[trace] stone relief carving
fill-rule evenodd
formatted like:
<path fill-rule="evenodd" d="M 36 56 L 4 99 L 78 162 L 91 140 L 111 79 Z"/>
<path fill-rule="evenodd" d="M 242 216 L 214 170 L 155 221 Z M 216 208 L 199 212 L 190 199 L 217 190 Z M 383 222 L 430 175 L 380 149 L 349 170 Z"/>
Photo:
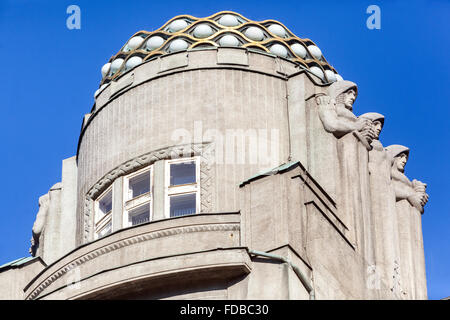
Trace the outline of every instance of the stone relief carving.
<path fill-rule="evenodd" d="M 398 284 L 400 276 L 395 274 L 397 261 L 400 260 L 400 246 L 398 236 L 396 209 L 396 202 L 394 186 L 391 182 L 391 162 L 389 153 L 384 149 L 379 137 L 384 124 L 384 116 L 374 112 L 364 114 L 358 117 L 353 114 L 353 104 L 357 96 L 357 86 L 351 81 L 339 81 L 328 88 L 329 96 L 323 94 L 316 96 L 319 117 L 325 130 L 330 133 L 336 138 L 337 166 L 338 178 L 337 199 L 338 209 L 345 218 L 348 225 L 353 232 L 354 242 L 365 258 L 366 262 L 370 265 L 375 264 L 382 277 L 381 291 L 369 292 L 370 298 L 378 298 L 390 291 Z M 399 297 L 401 290 L 394 293 Z"/>
<path fill-rule="evenodd" d="M 204 142 L 202 143 L 185 144 L 173 146 L 152 151 L 128 161 L 113 169 L 102 178 L 87 192 L 84 203 L 84 242 L 86 243 L 92 239 L 92 211 L 94 199 L 99 195 L 119 177 L 130 173 L 146 166 L 150 165 L 159 160 L 174 159 L 183 157 L 200 156 L 200 196 L 201 200 L 200 202 L 201 212 L 211 212 L 213 205 L 213 198 L 211 190 L 212 176 L 212 172 L 211 165 L 214 158 L 214 142 Z"/>
<path fill-rule="evenodd" d="M 367 119 L 355 116 L 353 112 L 353 103 L 355 102 L 357 95 L 357 85 L 350 81 L 339 81 L 333 83 L 329 88 L 330 97 L 324 94 L 316 94 L 316 101 L 319 111 L 319 116 L 323 124 L 326 131 L 332 133 L 338 138 L 339 138 L 350 132 L 355 132 L 355 135 L 365 144 L 369 144 L 376 134 L 372 123 L 373 122 Z"/>
<path fill-rule="evenodd" d="M 426 299 L 427 295 L 426 284 L 425 263 L 423 247 L 422 225 L 421 216 L 424 210 L 424 206 L 428 200 L 428 194 L 426 194 L 426 184 L 415 179 L 411 181 L 405 174 L 404 169 L 409 156 L 409 148 L 401 145 L 392 145 L 385 148 L 386 152 L 389 154 L 391 167 L 391 176 L 396 202 L 396 214 L 398 222 L 398 230 L 400 253 L 400 259 L 402 286 L 405 298 L 410 299 Z"/>
<path fill-rule="evenodd" d="M 49 208 L 49 194 L 47 193 L 39 198 L 39 210 L 36 216 L 36 219 L 33 225 L 32 231 L 31 246 L 29 251 L 32 256 L 38 256 L 38 250 L 40 246 L 40 239 L 44 229 Z"/>
<path fill-rule="evenodd" d="M 426 193 L 426 184 L 413 178 L 411 182 L 403 172 L 409 156 L 409 148 L 399 145 L 392 145 L 385 148 L 390 155 L 391 159 L 391 175 L 395 190 L 395 193 L 397 201 L 407 199 L 409 203 L 422 213 L 424 206 L 427 202 L 429 197 Z"/>
<path fill-rule="evenodd" d="M 340 217 L 354 234 L 350 234 L 356 246 L 363 254 L 367 263 L 375 263 L 383 277 L 382 291 L 408 298 L 426 297 L 425 271 L 424 266 L 422 233 L 420 215 L 429 197 L 426 193 L 426 184 L 415 179 L 410 181 L 403 172 L 409 153 L 409 148 L 396 145 L 384 148 L 379 138 L 384 122 L 384 116 L 374 112 L 364 114 L 358 117 L 353 114 L 353 105 L 358 93 L 356 84 L 349 81 L 337 81 L 328 88 L 328 95 L 324 93 L 315 94 L 317 113 L 325 131 L 332 134 L 336 141 L 321 139 L 314 142 L 327 142 L 330 146 L 321 150 L 328 152 L 323 158 L 336 165 L 329 164 L 332 178 L 322 179 L 336 195 L 337 206 Z M 399 289 L 400 277 L 404 286 Z M 313 154 L 313 159 L 317 161 L 318 156 Z"/>
<path fill-rule="evenodd" d="M 31 245 L 29 251 L 32 256 L 40 256 L 45 260 L 49 258 L 44 252 L 44 250 L 52 251 L 57 244 L 48 237 L 46 237 L 46 233 L 50 234 L 53 232 L 52 227 L 52 223 L 56 216 L 60 214 L 60 192 L 62 188 L 62 183 L 58 182 L 51 187 L 47 193 L 39 198 L 39 210 L 36 216 L 36 219 L 33 225 L 32 232 Z"/>
<path fill-rule="evenodd" d="M 319 117 L 325 130 L 335 136 L 336 152 L 334 157 L 336 162 L 336 189 L 338 210 L 345 221 L 350 233 L 353 243 L 361 248 L 366 254 L 368 263 L 373 265 L 373 247 L 371 243 L 371 235 L 367 231 L 371 229 L 370 212 L 370 188 L 368 178 L 368 152 L 371 148 L 370 144 L 376 135 L 373 123 L 370 119 L 355 116 L 353 112 L 353 105 L 356 99 L 358 90 L 356 84 L 350 81 L 339 81 L 334 83 L 328 88 L 329 96 L 323 95 L 316 96 Z"/>
<path fill-rule="evenodd" d="M 363 135 L 369 139 L 370 141 L 371 146 L 379 151 L 382 150 L 384 151 L 381 143 L 379 140 L 379 136 L 384 125 L 384 116 L 378 113 L 374 112 L 369 112 L 371 113 L 365 113 L 358 117 L 361 119 L 366 119 L 371 121 L 370 130 L 367 127 L 365 132 Z"/>
<path fill-rule="evenodd" d="M 375 262 L 381 277 L 380 289 L 386 292 L 391 292 L 400 298 L 399 282 L 400 284 L 400 276 L 398 272 L 399 267 L 397 261 L 400 255 L 399 250 L 399 245 L 397 233 L 397 222 L 394 191 L 391 181 L 391 161 L 389 155 L 385 150 L 379 139 L 380 134 L 384 124 L 384 116 L 378 113 L 372 112 L 363 114 L 360 117 L 371 121 L 375 135 L 371 141 L 368 161 L 370 189 L 370 213 L 373 227 L 372 231 L 375 238 L 374 244 Z"/>

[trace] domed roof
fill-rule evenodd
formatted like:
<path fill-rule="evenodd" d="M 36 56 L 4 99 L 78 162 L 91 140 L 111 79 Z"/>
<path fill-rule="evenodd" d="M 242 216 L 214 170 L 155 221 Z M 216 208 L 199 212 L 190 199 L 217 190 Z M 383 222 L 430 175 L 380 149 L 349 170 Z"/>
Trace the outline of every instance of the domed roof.
<path fill-rule="evenodd" d="M 205 18 L 198 18 L 188 15 L 182 15 L 174 17 L 157 30 L 151 32 L 145 31 L 139 31 L 132 36 L 116 55 L 112 57 L 102 68 L 102 79 L 101 86 L 118 77 L 124 72 L 135 67 L 143 62 L 168 53 L 204 47 L 239 47 L 253 49 L 273 54 L 277 56 L 291 60 L 321 78 L 324 83 L 329 83 L 342 79 L 332 66 L 328 64 L 321 51 L 311 39 L 302 39 L 296 36 L 280 22 L 273 20 L 266 20 L 258 22 L 250 20 L 237 13 L 229 11 L 222 11 Z"/>

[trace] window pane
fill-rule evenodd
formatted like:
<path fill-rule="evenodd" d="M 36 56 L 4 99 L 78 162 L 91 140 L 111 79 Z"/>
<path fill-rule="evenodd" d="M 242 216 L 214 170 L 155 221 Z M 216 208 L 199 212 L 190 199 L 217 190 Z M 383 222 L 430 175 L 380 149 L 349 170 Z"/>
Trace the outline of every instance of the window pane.
<path fill-rule="evenodd" d="M 107 235 L 111 233 L 112 226 L 112 222 L 110 221 L 99 233 L 99 238 Z"/>
<path fill-rule="evenodd" d="M 170 175 L 171 173 L 170 181 L 170 185 L 180 185 L 184 184 L 195 183 L 196 181 L 196 169 L 195 162 L 193 161 L 191 162 L 182 163 L 176 164 L 171 164 L 170 167 Z"/>
<path fill-rule="evenodd" d="M 170 199 L 170 217 L 173 217 L 185 215 L 192 214 L 196 213 L 196 195 L 197 194 L 194 193 L 190 194 L 175 196 L 171 196 Z"/>
<path fill-rule="evenodd" d="M 112 190 L 111 190 L 104 196 L 99 200 L 99 209 L 104 215 L 112 210 Z"/>
<path fill-rule="evenodd" d="M 150 191 L 150 171 L 146 171 L 146 172 L 140 174 L 134 177 L 129 180 L 129 189 L 131 192 L 131 198 L 134 198 Z"/>
<path fill-rule="evenodd" d="M 148 222 L 150 219 L 150 212 L 149 208 L 150 208 L 149 204 L 144 205 L 132 210 L 130 210 L 128 215 L 129 217 L 129 222 L 132 226 Z"/>

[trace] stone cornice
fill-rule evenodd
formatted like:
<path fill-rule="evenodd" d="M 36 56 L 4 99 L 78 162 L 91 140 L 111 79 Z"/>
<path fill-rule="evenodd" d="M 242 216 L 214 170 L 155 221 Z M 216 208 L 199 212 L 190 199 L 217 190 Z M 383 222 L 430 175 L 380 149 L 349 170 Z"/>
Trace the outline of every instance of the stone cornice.
<path fill-rule="evenodd" d="M 28 300 L 32 300 L 38 297 L 40 293 L 65 274 L 77 267 L 110 252 L 129 246 L 151 240 L 181 234 L 185 234 L 201 232 L 220 231 L 240 231 L 240 223 L 209 223 L 211 224 L 193 225 L 185 226 L 168 229 L 159 230 L 137 235 L 116 241 L 102 246 L 80 256 L 58 268 L 52 274 L 47 276 L 33 289 L 27 294 L 26 299 Z"/>

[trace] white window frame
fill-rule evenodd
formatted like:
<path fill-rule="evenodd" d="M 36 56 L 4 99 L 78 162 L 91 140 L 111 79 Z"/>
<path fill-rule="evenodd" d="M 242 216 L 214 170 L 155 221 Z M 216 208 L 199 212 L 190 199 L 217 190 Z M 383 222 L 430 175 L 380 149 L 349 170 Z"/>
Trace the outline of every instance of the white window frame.
<path fill-rule="evenodd" d="M 111 209 L 109 212 L 102 214 L 100 212 L 99 203 L 110 191 L 111 193 L 111 200 L 113 205 L 113 201 L 114 197 L 112 185 L 108 188 L 99 196 L 97 198 L 94 202 L 94 218 L 93 216 L 94 224 L 94 238 L 96 239 L 100 238 L 100 232 L 106 227 L 108 223 L 112 222 L 112 218 L 113 206 L 112 204 Z"/>
<path fill-rule="evenodd" d="M 175 159 L 165 161 L 165 200 L 165 210 L 164 214 L 165 218 L 170 218 L 170 197 L 176 195 L 190 194 L 195 193 L 196 195 L 196 209 L 195 214 L 199 214 L 200 210 L 200 159 L 199 155 L 194 157 Z M 193 161 L 195 162 L 196 172 L 196 182 L 189 184 L 174 186 L 170 186 L 170 165 L 175 164 L 189 162 Z"/>
<path fill-rule="evenodd" d="M 104 223 L 97 227 L 95 234 L 95 239 L 98 239 L 108 235 L 112 233 L 112 218 L 111 216 L 107 219 L 106 219 Z M 106 234 L 107 235 L 100 236 L 100 233 L 106 228 L 109 223 L 111 223 L 111 229 L 110 233 Z"/>
<path fill-rule="evenodd" d="M 146 204 L 149 206 L 149 221 L 153 221 L 153 198 L 154 188 L 153 184 L 154 178 L 154 167 L 155 166 L 151 165 L 146 167 L 132 173 L 124 177 L 123 182 L 123 228 L 131 227 L 132 226 L 129 222 L 129 211 L 130 211 L 139 207 Z M 150 171 L 150 191 L 131 199 L 129 192 L 129 180 L 145 172 L 146 171 Z"/>

